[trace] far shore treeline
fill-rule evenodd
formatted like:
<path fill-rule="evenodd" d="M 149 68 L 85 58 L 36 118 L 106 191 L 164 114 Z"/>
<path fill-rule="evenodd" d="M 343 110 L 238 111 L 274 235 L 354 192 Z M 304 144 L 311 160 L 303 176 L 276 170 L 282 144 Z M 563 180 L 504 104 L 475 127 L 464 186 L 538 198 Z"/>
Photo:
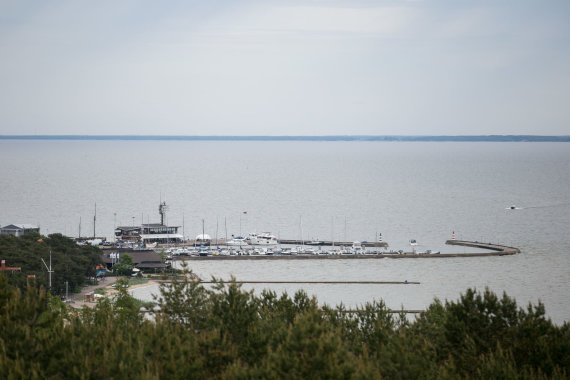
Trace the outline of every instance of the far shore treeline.
<path fill-rule="evenodd" d="M 136 140 L 169 141 L 173 140 L 186 141 L 361 141 L 414 142 L 570 142 L 570 135 L 475 135 L 377 135 L 350 135 L 290 136 L 234 136 L 166 135 L 0 135 L 0 140 Z"/>
<path fill-rule="evenodd" d="M 142 312 L 139 303 L 128 294 L 125 280 L 119 280 L 116 294 L 111 298 L 103 298 L 92 308 L 75 309 L 47 293 L 41 276 L 27 280 L 23 287 L 16 273 L 0 273 L 0 377 L 4 379 L 67 378 L 103 379 L 353 379 L 566 379 L 570 374 L 570 324 L 555 325 L 547 318 L 542 304 L 520 308 L 512 298 L 469 289 L 456 301 L 435 301 L 414 320 L 389 312 L 383 302 L 371 302 L 349 312 L 343 307 L 319 306 L 315 300 L 301 290 L 292 296 L 265 291 L 258 295 L 244 290 L 235 282 L 206 287 L 185 270 L 184 275 L 162 284 L 153 309 Z M 91 247 L 71 247 L 68 239 L 56 234 L 45 238 L 29 235 L 21 238 L 1 237 L 0 253 L 3 257 L 9 253 L 29 257 L 15 264 L 28 267 L 51 251 L 59 260 L 67 257 L 69 267 L 77 260 L 83 271 L 79 274 L 86 278 L 92 274 L 87 269 L 99 249 Z"/>

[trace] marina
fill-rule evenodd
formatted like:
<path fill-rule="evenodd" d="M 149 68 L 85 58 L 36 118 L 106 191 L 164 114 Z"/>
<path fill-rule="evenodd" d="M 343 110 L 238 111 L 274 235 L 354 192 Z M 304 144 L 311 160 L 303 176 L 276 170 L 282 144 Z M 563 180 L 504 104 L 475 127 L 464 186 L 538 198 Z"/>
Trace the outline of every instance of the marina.
<path fill-rule="evenodd" d="M 372 259 L 391 258 L 395 259 L 412 258 L 442 258 L 475 257 L 504 256 L 517 254 L 520 253 L 520 249 L 508 246 L 490 243 L 484 243 L 473 241 L 447 240 L 445 244 L 449 245 L 469 247 L 488 250 L 483 252 L 449 253 L 437 253 L 417 252 L 389 251 L 385 252 L 377 251 L 362 251 L 362 253 L 339 253 L 342 251 L 322 251 L 321 255 L 312 250 L 292 254 L 290 250 L 285 249 L 286 255 L 279 251 L 269 254 L 267 252 L 260 254 L 253 251 L 236 251 L 232 255 L 226 250 L 223 255 L 216 251 L 212 251 L 207 255 L 191 255 L 196 251 L 190 251 L 190 255 L 184 256 L 177 255 L 172 259 L 181 260 L 290 260 L 333 259 L 331 260 L 358 259 Z"/>

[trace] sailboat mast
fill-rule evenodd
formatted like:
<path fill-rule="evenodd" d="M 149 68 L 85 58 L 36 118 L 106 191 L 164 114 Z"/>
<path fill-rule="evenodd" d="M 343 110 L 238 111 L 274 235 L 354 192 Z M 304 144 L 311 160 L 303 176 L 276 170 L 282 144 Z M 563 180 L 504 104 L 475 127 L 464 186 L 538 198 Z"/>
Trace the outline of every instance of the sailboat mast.
<path fill-rule="evenodd" d="M 334 246 L 334 217 L 335 216 L 331 217 L 331 243 L 333 248 Z"/>
<path fill-rule="evenodd" d="M 225 233 L 225 243 L 227 244 L 228 239 L 227 234 L 227 219 L 228 218 L 224 217 Z"/>
<path fill-rule="evenodd" d="M 216 217 L 216 246 L 218 246 L 218 217 Z"/>
<path fill-rule="evenodd" d="M 301 241 L 303 247 L 304 245 L 303 235 L 302 222 L 302 216 L 300 216 L 300 227 Z"/>
<path fill-rule="evenodd" d="M 94 215 L 93 222 L 93 238 L 97 237 L 96 236 L 96 202 L 95 205 Z"/>

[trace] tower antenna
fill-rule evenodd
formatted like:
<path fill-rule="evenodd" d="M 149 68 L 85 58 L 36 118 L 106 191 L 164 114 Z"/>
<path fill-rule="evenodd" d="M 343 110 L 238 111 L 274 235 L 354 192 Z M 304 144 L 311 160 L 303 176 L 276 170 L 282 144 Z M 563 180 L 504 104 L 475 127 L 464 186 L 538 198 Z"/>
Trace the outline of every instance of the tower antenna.
<path fill-rule="evenodd" d="M 161 202 L 159 205 L 159 212 L 161 216 L 161 225 L 165 225 L 166 215 L 167 209 L 168 211 L 168 205 L 167 207 L 166 202 Z"/>

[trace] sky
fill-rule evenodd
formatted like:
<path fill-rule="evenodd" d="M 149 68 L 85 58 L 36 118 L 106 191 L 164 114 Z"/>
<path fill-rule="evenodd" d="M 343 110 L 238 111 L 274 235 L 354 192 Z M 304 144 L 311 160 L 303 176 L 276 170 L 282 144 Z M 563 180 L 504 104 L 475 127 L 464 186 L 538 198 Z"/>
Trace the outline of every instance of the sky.
<path fill-rule="evenodd" d="M 0 135 L 28 134 L 255 135 L 468 135 L 507 134 L 570 135 L 570 1 L 381 1 L 365 0 L 261 1 L 219 0 L 197 1 L 106 0 L 96 1 L 40 1 L 0 0 Z"/>

